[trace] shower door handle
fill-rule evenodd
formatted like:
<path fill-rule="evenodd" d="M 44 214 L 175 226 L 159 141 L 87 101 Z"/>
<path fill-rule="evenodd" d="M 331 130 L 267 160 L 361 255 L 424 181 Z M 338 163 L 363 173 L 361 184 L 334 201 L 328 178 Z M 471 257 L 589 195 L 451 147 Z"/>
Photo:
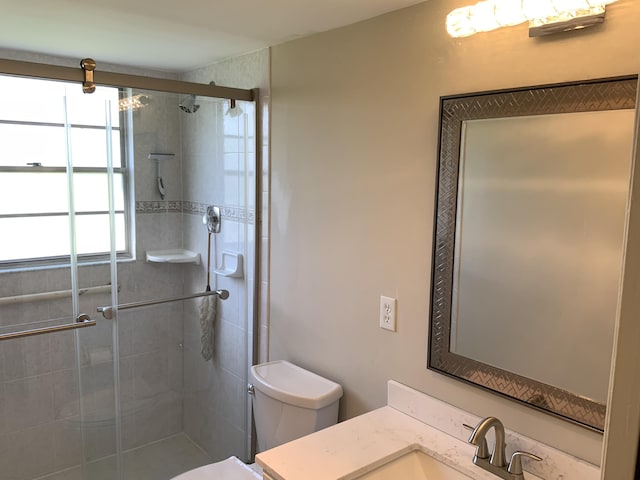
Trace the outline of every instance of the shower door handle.
<path fill-rule="evenodd" d="M 87 314 L 80 314 L 76 319 L 74 323 L 60 325 L 56 326 L 33 329 L 16 332 L 12 332 L 5 334 L 0 334 L 0 340 L 6 340 L 26 337 L 49 333 L 57 332 L 75 329 L 88 327 L 96 325 L 96 321 L 91 319 Z"/>

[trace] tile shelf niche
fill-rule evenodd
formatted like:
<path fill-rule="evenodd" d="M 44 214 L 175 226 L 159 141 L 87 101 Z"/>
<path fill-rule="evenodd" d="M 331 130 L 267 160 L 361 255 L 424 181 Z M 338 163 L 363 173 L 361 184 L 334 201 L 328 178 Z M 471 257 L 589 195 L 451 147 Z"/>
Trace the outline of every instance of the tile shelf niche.
<path fill-rule="evenodd" d="M 156 263 L 175 263 L 182 264 L 186 263 L 193 264 L 200 264 L 200 254 L 192 251 L 181 249 L 170 249 L 166 250 L 146 251 L 146 261 Z"/>

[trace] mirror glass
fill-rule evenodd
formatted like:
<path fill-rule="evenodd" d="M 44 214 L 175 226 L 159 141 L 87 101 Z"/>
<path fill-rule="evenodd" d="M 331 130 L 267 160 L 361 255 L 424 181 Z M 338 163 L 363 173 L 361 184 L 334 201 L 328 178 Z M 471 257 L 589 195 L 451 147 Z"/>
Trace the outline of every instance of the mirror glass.
<path fill-rule="evenodd" d="M 594 429 L 603 430 L 621 270 L 632 154 L 636 77 L 629 77 L 441 98 L 440 154 L 435 236 L 429 367 Z"/>

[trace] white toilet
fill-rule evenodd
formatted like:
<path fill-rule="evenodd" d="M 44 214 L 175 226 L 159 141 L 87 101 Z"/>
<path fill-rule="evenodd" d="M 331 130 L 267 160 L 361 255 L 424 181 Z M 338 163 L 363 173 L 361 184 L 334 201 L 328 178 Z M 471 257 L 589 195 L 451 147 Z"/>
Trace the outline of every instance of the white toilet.
<path fill-rule="evenodd" d="M 335 424 L 338 417 L 338 404 L 343 392 L 340 385 L 316 374 L 285 361 L 280 360 L 253 366 L 250 371 L 250 381 L 253 386 L 253 408 L 257 437 L 258 451 L 263 451 Z M 234 456 L 228 459 L 192 470 L 177 476 L 172 480 L 253 480 L 262 478 L 257 468 L 245 464 Z"/>

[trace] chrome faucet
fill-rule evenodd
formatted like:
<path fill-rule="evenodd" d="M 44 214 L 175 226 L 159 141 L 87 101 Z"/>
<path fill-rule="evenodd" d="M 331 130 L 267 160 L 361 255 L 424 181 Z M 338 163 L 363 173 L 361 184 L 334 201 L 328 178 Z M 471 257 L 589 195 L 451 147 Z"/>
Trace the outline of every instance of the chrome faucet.
<path fill-rule="evenodd" d="M 506 447 L 504 426 L 500 420 L 494 417 L 487 417 L 480 421 L 474 429 L 469 438 L 468 442 L 477 447 L 473 460 L 474 464 L 506 480 L 524 480 L 524 476 L 521 463 L 521 458 L 528 458 L 539 461 L 543 459 L 539 457 L 527 452 L 518 451 L 513 454 L 507 466 L 505 451 Z M 495 432 L 495 444 L 492 452 L 490 455 L 486 440 L 486 435 L 493 428 Z"/>
<path fill-rule="evenodd" d="M 473 431 L 468 441 L 473 445 L 477 447 L 481 446 L 484 441 L 486 444 L 486 435 L 491 428 L 495 428 L 495 443 L 493 452 L 491 454 L 489 462 L 494 467 L 502 468 L 506 466 L 505 457 L 505 451 L 506 447 L 504 426 L 500 420 L 494 417 L 487 417 L 479 422 Z M 478 456 L 478 451 L 477 449 L 474 458 L 474 463 L 476 463 L 476 459 L 486 461 L 486 457 Z"/>

